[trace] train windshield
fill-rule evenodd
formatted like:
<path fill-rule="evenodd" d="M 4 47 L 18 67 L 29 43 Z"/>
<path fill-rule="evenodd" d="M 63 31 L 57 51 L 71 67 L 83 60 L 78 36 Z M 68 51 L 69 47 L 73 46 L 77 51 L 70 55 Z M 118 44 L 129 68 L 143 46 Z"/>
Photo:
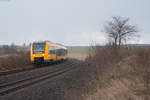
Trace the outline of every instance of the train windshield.
<path fill-rule="evenodd" d="M 44 53 L 45 49 L 45 44 L 47 43 L 33 43 L 33 51 L 34 55 L 36 53 Z"/>

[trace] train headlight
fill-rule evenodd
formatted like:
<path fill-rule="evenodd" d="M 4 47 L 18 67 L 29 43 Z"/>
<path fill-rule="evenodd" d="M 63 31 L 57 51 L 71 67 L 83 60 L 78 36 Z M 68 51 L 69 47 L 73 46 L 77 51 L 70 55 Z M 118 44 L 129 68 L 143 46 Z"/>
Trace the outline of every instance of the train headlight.
<path fill-rule="evenodd" d="M 44 57 L 44 54 L 43 55 Z"/>

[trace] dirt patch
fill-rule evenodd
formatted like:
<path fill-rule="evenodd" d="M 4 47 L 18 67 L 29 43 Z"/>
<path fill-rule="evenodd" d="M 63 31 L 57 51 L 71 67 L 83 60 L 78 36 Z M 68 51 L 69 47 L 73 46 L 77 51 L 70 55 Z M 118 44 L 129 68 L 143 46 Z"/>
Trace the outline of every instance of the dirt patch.
<path fill-rule="evenodd" d="M 88 55 L 78 54 L 69 54 L 68 57 L 71 58 L 72 58 L 84 61 Z"/>

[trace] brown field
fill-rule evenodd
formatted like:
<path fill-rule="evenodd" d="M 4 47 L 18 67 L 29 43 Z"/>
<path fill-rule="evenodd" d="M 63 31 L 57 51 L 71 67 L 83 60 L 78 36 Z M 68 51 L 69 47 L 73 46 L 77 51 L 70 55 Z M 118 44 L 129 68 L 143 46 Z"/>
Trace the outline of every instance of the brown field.
<path fill-rule="evenodd" d="M 12 70 L 21 69 L 25 69 L 32 66 L 28 66 L 30 65 L 29 54 L 27 53 L 21 53 L 23 54 L 15 55 L 11 55 L 7 56 L 9 55 L 1 57 L 0 58 L 0 72 L 8 71 Z"/>
<path fill-rule="evenodd" d="M 68 57 L 71 58 L 72 58 L 84 61 L 88 55 L 78 54 L 69 54 Z"/>

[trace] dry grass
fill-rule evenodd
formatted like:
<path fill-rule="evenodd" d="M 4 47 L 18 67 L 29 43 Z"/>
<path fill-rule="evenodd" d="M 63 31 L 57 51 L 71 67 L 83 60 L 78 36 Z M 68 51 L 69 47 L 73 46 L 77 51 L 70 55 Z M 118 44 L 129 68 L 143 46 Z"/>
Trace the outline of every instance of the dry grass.
<path fill-rule="evenodd" d="M 85 100 L 150 100 L 150 49 L 148 48 L 147 48 L 125 49 L 125 48 L 116 52 L 111 48 L 109 47 L 100 48 L 98 47 L 94 47 L 93 50 L 93 55 L 91 55 L 85 60 L 91 65 L 93 73 L 94 71 L 93 75 L 96 78 L 92 81 L 96 81 L 98 85 L 95 87 L 97 91 L 96 93 L 88 94 L 84 94 Z"/>
<path fill-rule="evenodd" d="M 29 57 L 29 53 L 21 53 L 23 54 L 16 55 L 12 55 L 4 57 L 0 57 L 0 71 L 6 71 L 20 69 L 24 69 L 30 64 Z"/>

